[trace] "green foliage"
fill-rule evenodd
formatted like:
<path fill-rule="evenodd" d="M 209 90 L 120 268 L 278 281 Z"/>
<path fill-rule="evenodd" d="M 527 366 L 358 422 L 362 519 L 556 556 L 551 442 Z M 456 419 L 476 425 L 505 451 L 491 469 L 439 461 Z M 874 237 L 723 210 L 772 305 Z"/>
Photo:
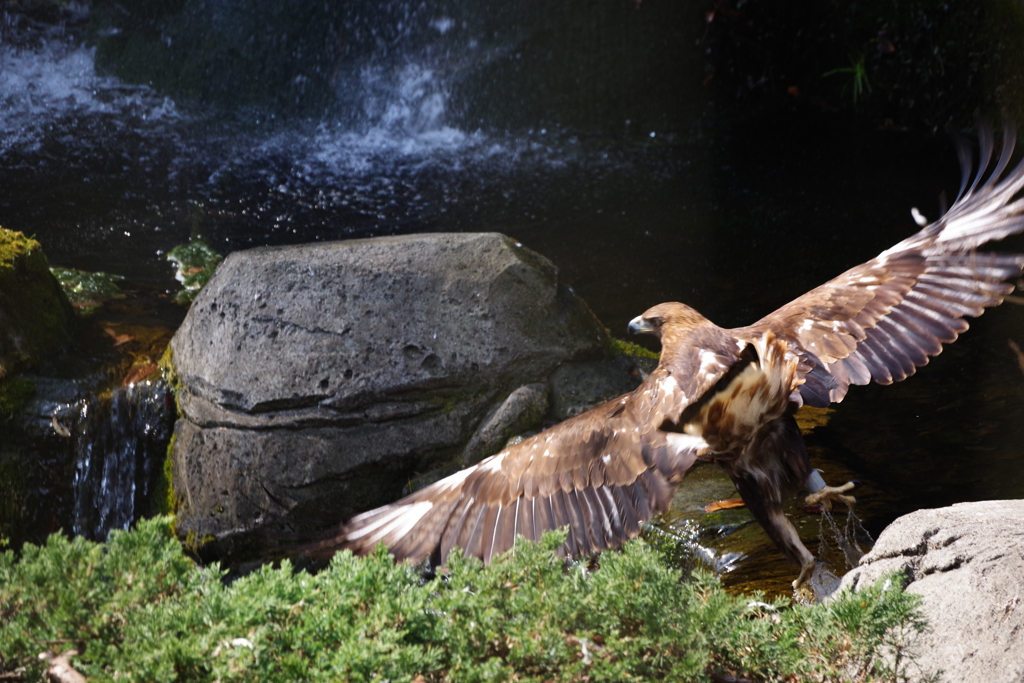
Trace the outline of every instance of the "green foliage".
<path fill-rule="evenodd" d="M 823 78 L 835 75 L 849 75 L 849 80 L 843 90 L 845 95 L 848 91 L 852 97 L 852 101 L 855 106 L 863 100 L 872 90 L 865 63 L 865 54 L 857 56 L 850 55 L 850 66 L 834 69 L 823 74 Z"/>
<path fill-rule="evenodd" d="M 9 419 L 21 410 L 36 392 L 36 386 L 32 381 L 21 377 L 0 377 L 0 421 Z"/>
<path fill-rule="evenodd" d="M 114 299 L 120 299 L 126 296 L 118 284 L 124 280 L 123 276 L 99 272 L 88 272 L 75 269 L 51 266 L 50 270 L 60 283 L 76 311 L 83 316 L 88 316 L 101 306 L 107 301 Z"/>
<path fill-rule="evenodd" d="M 641 541 L 602 556 L 596 572 L 579 563 L 567 566 L 555 554 L 565 535 L 548 533 L 541 543 L 518 546 L 515 555 L 487 567 L 456 554 L 450 558 L 449 573 L 426 583 L 409 564 L 395 564 L 383 549 L 364 559 L 340 552 L 325 570 L 315 575 L 294 572 L 287 561 L 278 568 L 266 566 L 228 585 L 217 567 L 200 568 L 184 556 L 165 518 L 143 521 L 132 532 L 114 532 L 106 545 L 55 535 L 42 547 L 26 546 L 19 560 L 11 551 L 0 555 L 0 676 L 23 666 L 26 680 L 45 680 L 39 652 L 79 650 L 71 664 L 90 679 L 156 681 L 384 681 L 613 681 L 646 680 L 711 681 L 733 676 L 761 680 L 903 680 L 885 664 L 902 662 L 903 635 L 921 629 L 916 600 L 892 580 L 823 606 L 803 607 L 727 595 L 712 574 L 698 573 L 685 582 Z"/>
<path fill-rule="evenodd" d="M 19 264 L 26 264 L 22 267 L 37 269 L 46 265 L 45 257 L 38 241 L 19 232 L 4 229 L 0 226 L 0 284 L 15 281 L 15 277 Z"/>
<path fill-rule="evenodd" d="M 175 303 L 188 304 L 192 302 L 199 291 L 211 278 L 222 257 L 205 242 L 200 239 L 196 239 L 185 244 L 177 246 L 168 253 L 167 258 L 176 266 L 176 278 L 183 284 L 183 289 L 174 296 Z"/>

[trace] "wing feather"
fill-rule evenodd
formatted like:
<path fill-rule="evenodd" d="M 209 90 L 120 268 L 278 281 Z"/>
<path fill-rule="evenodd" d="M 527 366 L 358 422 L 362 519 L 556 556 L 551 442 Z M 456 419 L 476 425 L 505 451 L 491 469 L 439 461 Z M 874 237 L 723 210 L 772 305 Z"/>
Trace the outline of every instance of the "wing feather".
<path fill-rule="evenodd" d="M 887 334 L 890 340 L 890 345 L 902 352 L 908 360 L 909 365 L 904 364 L 904 372 L 912 373 L 915 367 L 925 365 L 928 361 L 928 356 L 922 346 L 925 342 L 913 331 L 900 324 L 891 315 L 880 320 L 878 326 L 879 331 Z"/>
<path fill-rule="evenodd" d="M 567 526 L 569 530 L 563 550 L 569 556 L 585 555 L 620 544 L 639 533 L 641 525 L 668 508 L 674 489 L 686 471 L 709 446 L 700 438 L 662 432 L 662 426 L 679 419 L 686 408 L 720 380 L 739 359 L 740 346 L 727 333 L 711 324 L 693 344 L 677 344 L 677 355 L 663 353 L 662 362 L 637 390 L 581 414 L 390 505 L 354 517 L 333 541 L 333 549 L 346 548 L 366 554 L 378 543 L 384 543 L 398 559 L 438 556 L 443 563 L 454 546 L 487 561 L 514 547 L 518 535 L 537 540 L 544 531 Z"/>
<path fill-rule="evenodd" d="M 957 148 L 964 173 L 960 196 L 943 217 L 869 261 L 794 300 L 753 325 L 733 331 L 737 338 L 753 342 L 769 332 L 788 342 L 804 359 L 801 372 L 805 380 L 805 399 L 821 403 L 821 379 L 811 381 L 808 373 L 826 371 L 836 380 L 828 395 L 833 402 L 843 399 L 850 385 L 872 382 L 887 384 L 910 376 L 969 327 L 965 317 L 977 317 L 987 307 L 999 304 L 1013 288 L 1006 280 L 1020 275 L 1024 266 L 1024 255 L 978 253 L 973 250 L 986 242 L 1024 231 L 1024 199 L 1014 199 L 1024 188 L 1024 161 L 1006 173 L 1015 144 L 1015 131 L 1007 125 L 1001 150 L 991 171 L 994 143 L 990 131 L 981 131 L 978 171 L 972 171 L 972 153 L 962 146 Z"/>
<path fill-rule="evenodd" d="M 601 487 L 594 490 L 598 498 L 606 524 L 604 529 L 608 547 L 613 547 L 625 542 L 629 537 L 624 535 L 622 517 L 614 498 L 613 487 Z"/>
<path fill-rule="evenodd" d="M 535 503 L 534 519 L 535 521 L 535 538 L 539 539 L 541 534 L 546 530 L 557 529 L 566 525 L 566 522 L 559 521 L 555 518 L 552 507 L 552 498 L 548 496 L 534 499 Z"/>
<path fill-rule="evenodd" d="M 569 534 L 566 544 L 566 551 L 571 556 L 575 556 L 581 553 L 575 541 L 573 530 L 573 525 L 568 511 L 566 497 L 564 491 L 557 489 L 549 498 L 554 524 L 553 528 L 569 527 Z"/>
<path fill-rule="evenodd" d="M 888 319 L 914 335 L 917 344 L 927 356 L 933 356 L 941 352 L 941 344 L 948 336 L 950 332 L 947 327 L 937 324 L 928 318 L 917 314 L 905 303 L 891 312 Z M 927 359 L 922 364 L 927 363 Z"/>
<path fill-rule="evenodd" d="M 490 503 L 484 508 L 485 510 L 480 526 L 480 534 L 478 544 L 475 548 L 471 546 L 468 550 L 474 555 L 481 558 L 486 562 L 493 556 L 495 536 L 498 530 L 497 525 L 502 507 L 500 503 Z"/>
<path fill-rule="evenodd" d="M 472 527 L 476 526 L 476 520 L 480 510 L 473 507 L 474 499 L 471 498 L 465 501 L 460 501 L 461 506 L 459 514 L 453 517 L 453 523 L 442 533 L 440 546 L 442 562 L 455 546 L 466 547 L 466 541 L 472 531 Z M 466 523 L 472 511 L 472 524 Z M 425 534 L 424 538 L 428 538 Z"/>
<path fill-rule="evenodd" d="M 588 526 L 589 520 L 584 516 L 583 507 L 579 498 L 577 489 L 573 488 L 563 492 L 567 514 L 570 520 L 570 528 L 573 532 L 577 545 L 579 555 L 591 555 L 595 550 L 591 544 Z"/>
<path fill-rule="evenodd" d="M 621 486 L 615 486 L 612 490 L 617 511 L 620 516 L 622 532 L 620 536 L 624 539 L 628 539 L 633 537 L 639 533 L 640 529 L 640 521 L 629 491 Z"/>
<path fill-rule="evenodd" d="M 611 521 L 596 488 L 589 487 L 581 491 L 588 504 L 591 517 L 592 540 L 596 548 L 603 551 L 613 545 L 614 536 Z"/>

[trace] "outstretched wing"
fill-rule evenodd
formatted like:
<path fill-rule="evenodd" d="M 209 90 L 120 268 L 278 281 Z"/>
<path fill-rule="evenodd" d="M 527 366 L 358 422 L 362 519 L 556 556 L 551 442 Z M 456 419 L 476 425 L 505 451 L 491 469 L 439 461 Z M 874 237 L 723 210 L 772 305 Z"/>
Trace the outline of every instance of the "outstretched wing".
<path fill-rule="evenodd" d="M 725 373 L 736 359 L 735 342 L 716 353 L 693 348 L 691 353 L 677 354 L 673 367 L 659 366 L 637 390 L 576 416 L 394 503 L 353 517 L 335 540 L 321 544 L 320 555 L 347 547 L 362 555 L 383 542 L 397 559 L 409 558 L 418 561 L 431 556 L 441 564 L 455 545 L 486 562 L 514 547 L 518 535 L 535 541 L 546 531 L 567 526 L 569 530 L 564 552 L 575 557 L 618 546 L 639 533 L 641 525 L 668 508 L 679 479 L 708 446 L 701 438 L 658 430 L 667 418 L 674 419 Z"/>
<path fill-rule="evenodd" d="M 979 169 L 972 177 L 971 152 L 961 145 L 958 149 L 965 178 L 958 199 L 943 217 L 866 263 L 859 265 L 786 305 L 751 326 L 733 331 L 740 338 L 754 339 L 770 330 L 803 351 L 801 373 L 806 381 L 799 389 L 804 402 L 821 407 L 842 400 L 851 384 L 888 383 L 905 379 L 969 327 L 965 316 L 979 316 L 985 307 L 999 304 L 1013 288 L 1006 280 L 1022 273 L 1024 254 L 975 253 L 976 246 L 1024 231 L 1024 200 L 1013 200 L 1024 186 L 1024 161 L 1003 177 L 1015 145 L 1015 133 L 1008 125 L 996 167 L 986 176 L 994 145 L 990 131 L 981 131 Z"/>

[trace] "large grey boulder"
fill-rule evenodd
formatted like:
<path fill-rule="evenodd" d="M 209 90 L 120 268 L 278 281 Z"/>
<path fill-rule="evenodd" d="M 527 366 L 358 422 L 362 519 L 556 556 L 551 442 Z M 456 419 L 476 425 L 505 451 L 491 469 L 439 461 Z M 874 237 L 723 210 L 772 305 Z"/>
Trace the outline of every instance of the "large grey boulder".
<path fill-rule="evenodd" d="M 1024 679 L 1024 499 L 957 504 L 948 508 L 921 510 L 900 518 L 883 531 L 871 552 L 862 558 L 859 566 L 843 577 L 840 589 L 870 585 L 889 571 L 902 570 L 907 574 L 908 590 L 923 596 L 923 611 L 931 628 L 911 646 L 923 677 L 943 670 L 942 680 L 1018 683 Z"/>
<path fill-rule="evenodd" d="M 584 303 L 558 282 L 556 269 L 549 261 L 501 234 L 483 233 L 416 235 L 254 250 L 231 254 L 199 295 L 171 344 L 180 410 L 173 449 L 173 487 L 179 503 L 177 528 L 211 556 L 258 554 L 253 530 L 265 525 L 292 530 L 321 529 L 354 513 L 395 499 L 413 475 L 458 461 L 481 421 L 519 387 L 541 381 L 566 360 L 599 357 L 606 345 L 606 333 Z"/>

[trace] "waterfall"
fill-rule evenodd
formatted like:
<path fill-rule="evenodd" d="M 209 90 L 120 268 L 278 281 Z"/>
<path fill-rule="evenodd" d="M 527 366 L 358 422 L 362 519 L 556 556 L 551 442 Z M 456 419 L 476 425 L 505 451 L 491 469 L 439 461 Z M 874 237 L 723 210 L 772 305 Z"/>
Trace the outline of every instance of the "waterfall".
<path fill-rule="evenodd" d="M 150 512 L 150 498 L 161 475 L 173 421 L 169 390 L 163 382 L 140 382 L 118 387 L 108 393 L 84 398 L 67 408 L 74 425 L 68 432 L 72 440 L 75 465 L 72 533 L 101 541 L 112 529 L 125 529 L 140 516 Z"/>

